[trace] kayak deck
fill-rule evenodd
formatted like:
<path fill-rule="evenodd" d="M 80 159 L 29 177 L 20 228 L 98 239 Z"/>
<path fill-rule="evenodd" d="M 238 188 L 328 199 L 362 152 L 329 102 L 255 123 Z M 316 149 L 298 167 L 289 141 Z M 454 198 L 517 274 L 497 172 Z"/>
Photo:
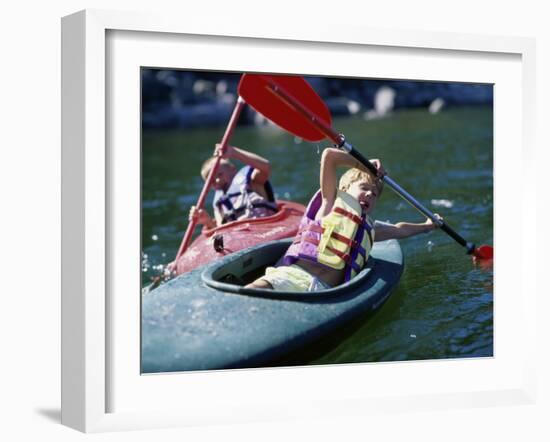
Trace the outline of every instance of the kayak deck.
<path fill-rule="evenodd" d="M 240 220 L 231 222 L 210 230 L 203 231 L 177 261 L 175 269 L 177 275 L 187 272 L 240 250 L 260 244 L 275 240 L 294 237 L 297 232 L 300 220 L 305 210 L 302 204 L 278 199 L 278 212 L 268 217 Z"/>
<path fill-rule="evenodd" d="M 238 252 L 209 265 L 181 275 L 142 298 L 142 373 L 148 373 L 254 367 L 264 364 L 319 338 L 357 315 L 376 309 L 386 300 L 397 283 L 403 270 L 403 257 L 399 244 L 395 240 L 375 243 L 365 269 L 351 281 L 337 287 L 317 292 L 297 293 L 245 288 L 230 282 L 249 283 L 267 265 L 275 263 L 292 241 L 284 240 L 265 244 Z"/>

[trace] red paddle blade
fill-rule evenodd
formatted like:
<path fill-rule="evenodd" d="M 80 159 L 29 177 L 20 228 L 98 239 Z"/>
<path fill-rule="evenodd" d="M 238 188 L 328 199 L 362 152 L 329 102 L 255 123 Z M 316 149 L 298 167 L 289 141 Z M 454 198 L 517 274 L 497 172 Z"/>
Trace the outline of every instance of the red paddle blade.
<path fill-rule="evenodd" d="M 239 84 L 238 93 L 248 104 L 271 121 L 285 130 L 299 137 L 311 142 L 317 142 L 327 138 L 316 126 L 311 123 L 311 119 L 298 110 L 292 103 L 273 92 L 272 86 L 277 86 L 308 110 L 312 115 L 330 127 L 332 123 L 330 112 L 326 105 L 313 89 L 301 76 L 286 76 L 255 74 L 244 74 Z"/>
<path fill-rule="evenodd" d="M 493 246 L 483 245 L 475 249 L 473 254 L 476 259 L 482 259 L 489 260 L 493 259 Z"/>

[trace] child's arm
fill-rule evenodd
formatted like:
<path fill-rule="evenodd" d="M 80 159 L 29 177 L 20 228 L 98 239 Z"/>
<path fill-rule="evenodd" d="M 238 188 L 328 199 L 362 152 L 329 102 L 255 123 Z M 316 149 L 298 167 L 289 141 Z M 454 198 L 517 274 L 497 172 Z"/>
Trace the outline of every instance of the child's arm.
<path fill-rule="evenodd" d="M 390 239 L 401 239 L 413 236 L 418 234 L 430 232 L 439 226 L 430 219 L 428 219 L 423 223 L 414 223 L 400 222 L 396 224 L 387 224 L 385 223 L 375 226 L 375 241 L 382 241 Z M 440 217 L 436 213 L 436 217 Z"/>
<path fill-rule="evenodd" d="M 331 211 L 337 194 L 337 179 L 336 168 L 341 167 L 356 168 L 364 171 L 369 172 L 363 165 L 346 152 L 336 148 L 326 148 L 323 152 L 321 160 L 320 173 L 320 185 L 323 202 L 319 212 L 319 216 L 325 216 Z M 370 160 L 382 174 L 384 173 L 379 160 Z"/>
<path fill-rule="evenodd" d="M 224 158 L 237 160 L 247 165 L 251 166 L 254 170 L 251 177 L 251 181 L 262 186 L 269 179 L 271 172 L 271 167 L 268 160 L 254 153 L 229 145 L 227 145 L 225 152 L 223 155 Z M 216 154 L 217 154 L 221 144 L 216 144 Z"/>

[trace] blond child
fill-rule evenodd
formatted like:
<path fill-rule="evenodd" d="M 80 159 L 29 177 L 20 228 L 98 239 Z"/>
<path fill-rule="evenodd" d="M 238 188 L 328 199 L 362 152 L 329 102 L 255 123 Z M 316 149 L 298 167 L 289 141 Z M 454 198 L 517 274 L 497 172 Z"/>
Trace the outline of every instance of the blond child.
<path fill-rule="evenodd" d="M 329 288 L 340 284 L 354 277 L 364 266 L 374 241 L 404 238 L 430 231 L 437 227 L 429 218 L 423 223 L 372 223 L 370 216 L 383 189 L 382 178 L 385 172 L 379 160 L 371 160 L 379 172 L 375 178 L 365 167 L 344 151 L 333 148 L 328 148 L 323 151 L 320 169 L 320 189 L 311 200 L 301 221 L 298 234 L 277 267 L 267 267 L 266 274 L 247 286 L 249 288 L 260 288 L 287 291 L 309 291 Z M 341 178 L 337 187 L 337 167 L 345 167 L 350 168 Z"/>

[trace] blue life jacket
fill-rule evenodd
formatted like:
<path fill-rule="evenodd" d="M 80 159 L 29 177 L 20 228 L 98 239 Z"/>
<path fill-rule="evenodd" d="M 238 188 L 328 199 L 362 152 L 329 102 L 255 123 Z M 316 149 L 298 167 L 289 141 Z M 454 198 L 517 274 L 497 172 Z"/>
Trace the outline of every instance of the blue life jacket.
<path fill-rule="evenodd" d="M 256 218 L 268 216 L 276 213 L 278 209 L 274 197 L 272 187 L 268 180 L 264 185 L 268 198 L 267 200 L 261 195 L 251 189 L 251 178 L 254 168 L 250 166 L 245 166 L 238 171 L 226 192 L 221 190 L 217 190 L 214 196 L 213 207 L 218 209 L 222 216 L 222 223 L 233 221 L 244 218 Z"/>

